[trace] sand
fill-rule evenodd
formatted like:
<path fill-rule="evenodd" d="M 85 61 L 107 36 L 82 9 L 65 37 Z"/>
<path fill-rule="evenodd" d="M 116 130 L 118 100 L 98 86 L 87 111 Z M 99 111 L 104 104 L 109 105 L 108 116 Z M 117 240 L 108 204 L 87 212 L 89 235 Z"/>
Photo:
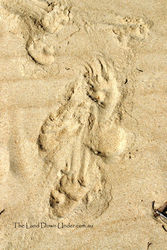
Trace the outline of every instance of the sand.
<path fill-rule="evenodd" d="M 139 1 L 103 0 L 70 1 L 42 0 L 0 0 L 0 159 L 0 249 L 10 250 L 49 249 L 80 250 L 109 249 L 167 249 L 166 240 L 165 222 L 161 221 L 160 216 L 154 217 L 156 211 L 163 212 L 167 198 L 166 182 L 167 150 L 166 136 L 167 132 L 167 101 L 166 97 L 167 89 L 166 65 L 167 39 L 167 2 L 163 0 L 143 0 Z M 152 201 L 155 201 L 155 209 L 161 206 L 160 210 L 152 211 Z"/>

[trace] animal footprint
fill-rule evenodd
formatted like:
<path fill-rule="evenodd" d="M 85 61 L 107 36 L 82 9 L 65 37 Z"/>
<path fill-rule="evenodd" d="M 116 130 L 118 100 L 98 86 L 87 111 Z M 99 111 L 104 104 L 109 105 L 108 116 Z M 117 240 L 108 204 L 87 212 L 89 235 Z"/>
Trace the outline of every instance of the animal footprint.
<path fill-rule="evenodd" d="M 28 44 L 27 49 L 28 52 L 31 57 L 38 63 L 44 65 L 48 65 L 54 63 L 54 50 L 53 46 L 50 46 L 50 47 L 40 40 L 35 40 L 37 41 L 32 41 Z"/>
<path fill-rule="evenodd" d="M 76 143 L 75 147 L 68 164 L 66 164 L 66 169 L 62 171 L 63 175 L 60 180 L 58 186 L 53 190 L 52 191 L 50 197 L 50 207 L 51 205 L 53 215 L 57 216 L 58 217 L 63 217 L 69 214 L 72 210 L 76 208 L 89 190 L 89 183 L 87 174 L 89 162 L 90 162 L 90 153 L 88 149 L 86 148 L 82 148 Z M 75 151 L 79 151 L 80 156 L 81 154 L 80 160 L 82 161 L 77 161 L 78 157 L 77 156 L 77 152 Z"/>
<path fill-rule="evenodd" d="M 126 17 L 122 19 L 122 22 L 118 25 L 117 23 L 113 28 L 113 32 L 116 36 L 118 41 L 122 44 L 126 46 L 127 46 L 130 41 L 136 40 L 141 41 L 148 37 L 148 33 L 149 35 L 150 28 L 152 25 L 152 24 L 148 22 L 143 22 L 145 21 L 141 18 Z"/>
<path fill-rule="evenodd" d="M 94 67 L 93 67 L 89 64 L 85 66 L 86 70 L 86 72 L 84 76 L 88 87 L 87 90 L 87 95 L 93 102 L 97 104 L 98 107 L 101 107 L 106 109 L 110 109 L 110 113 L 113 113 L 112 112 L 116 106 L 119 100 L 120 95 L 117 87 L 117 83 L 113 73 L 113 66 L 111 62 L 105 62 L 105 61 L 102 56 L 99 56 L 99 57 L 95 59 L 93 63 Z"/>
<path fill-rule="evenodd" d="M 85 196 L 88 191 L 88 189 L 80 184 L 79 180 L 73 175 L 63 175 L 63 176 L 60 180 L 60 184 L 57 190 L 51 192 L 50 201 L 50 205 L 53 209 L 53 214 L 57 216 L 58 217 L 63 217 L 65 216 L 75 208 L 83 197 Z"/>
<path fill-rule="evenodd" d="M 93 204 L 101 202 L 99 214 L 108 208 L 111 195 L 106 196 L 107 190 L 112 188 L 102 179 L 106 179 L 105 174 L 101 174 L 102 170 L 101 166 L 112 163 L 120 157 L 126 145 L 126 137 L 124 131 L 119 128 L 118 123 L 115 122 L 117 105 L 120 100 L 120 94 L 118 89 L 113 67 L 111 60 L 107 61 L 100 55 L 90 62 L 84 64 L 82 79 L 77 84 L 71 83 L 66 90 L 64 100 L 56 112 L 48 117 L 41 128 L 38 141 L 40 155 L 46 164 L 45 167 L 49 166 L 48 162 L 53 164 L 53 169 L 62 174 L 55 182 L 54 187 L 49 196 L 50 206 L 50 215 L 54 217 L 63 217 L 67 216 L 75 209 L 76 214 L 81 207 L 88 209 L 89 206 L 90 211 L 97 211 Z"/>
<path fill-rule="evenodd" d="M 68 176 L 70 175 L 65 175 L 61 178 L 60 185 L 60 192 L 64 192 L 67 196 L 70 199 L 76 201 L 80 200 L 83 196 L 84 193 L 85 195 L 86 186 L 87 185 L 83 184 L 83 181 L 76 178 L 76 176 L 74 175 Z"/>
<path fill-rule="evenodd" d="M 68 23 L 69 19 L 69 10 L 64 7 L 65 6 L 60 6 L 56 5 L 51 12 L 47 13 L 42 20 L 42 24 L 44 29 L 49 32 L 51 33 L 58 32 L 64 25 Z"/>

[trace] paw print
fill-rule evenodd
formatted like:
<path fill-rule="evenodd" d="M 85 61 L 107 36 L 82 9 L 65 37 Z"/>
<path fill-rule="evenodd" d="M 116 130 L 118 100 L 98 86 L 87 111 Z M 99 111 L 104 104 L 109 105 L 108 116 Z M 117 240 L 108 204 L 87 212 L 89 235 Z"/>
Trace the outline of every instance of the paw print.
<path fill-rule="evenodd" d="M 50 201 L 50 205 L 52 209 L 53 214 L 57 216 L 58 217 L 63 217 L 69 214 L 69 212 L 73 210 L 78 204 L 83 197 L 85 196 L 88 191 L 86 187 L 82 186 L 81 185 L 79 181 L 79 180 L 76 179 L 74 175 L 69 176 L 65 175 L 61 178 L 60 182 L 60 186 L 56 189 L 58 190 L 54 190 L 51 192 Z"/>
<path fill-rule="evenodd" d="M 60 183 L 60 192 L 64 193 L 70 199 L 76 201 L 78 201 L 83 198 L 83 197 L 86 193 L 88 191 L 85 185 L 85 181 L 82 179 L 77 179 L 75 175 L 72 174 L 71 176 L 65 175 L 61 178 Z"/>
<path fill-rule="evenodd" d="M 43 28 L 47 31 L 51 33 L 57 32 L 62 29 L 65 24 L 68 23 L 69 19 L 69 10 L 61 6 L 56 5 L 53 9 L 52 11 L 45 15 L 42 21 Z"/>
<path fill-rule="evenodd" d="M 65 170 L 62 170 L 63 175 L 60 180 L 58 186 L 51 192 L 50 199 L 50 204 L 52 211 L 53 215 L 55 215 L 58 217 L 63 217 L 69 214 L 72 210 L 76 208 L 87 193 L 89 191 L 88 184 L 87 169 L 87 165 L 88 163 L 84 161 L 81 161 L 79 166 L 78 167 L 78 162 L 74 159 L 73 155 L 75 155 L 75 149 L 72 155 L 72 159 L 70 158 L 69 160 Z M 83 153 L 86 157 L 89 163 L 89 155 L 85 155 L 85 150 L 84 148 Z M 76 150 L 78 149 L 77 145 L 74 145 L 77 147 Z M 83 154 L 82 157 L 80 158 L 83 158 Z"/>
<path fill-rule="evenodd" d="M 30 56 L 38 63 L 44 65 L 48 65 L 54 63 L 54 50 L 53 46 L 50 46 L 50 47 L 43 42 L 39 39 L 40 40 L 35 40 L 30 42 L 27 47 L 27 50 Z"/>

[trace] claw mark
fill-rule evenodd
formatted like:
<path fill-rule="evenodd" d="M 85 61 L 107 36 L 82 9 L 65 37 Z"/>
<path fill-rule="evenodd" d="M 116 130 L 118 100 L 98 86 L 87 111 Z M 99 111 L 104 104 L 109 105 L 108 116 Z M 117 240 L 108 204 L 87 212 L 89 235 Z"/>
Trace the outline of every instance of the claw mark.
<path fill-rule="evenodd" d="M 147 250 L 149 249 L 149 248 L 152 244 L 153 243 L 149 242 L 147 244 Z"/>
<path fill-rule="evenodd" d="M 0 210 L 0 215 L 5 212 L 5 210 L 4 208 L 1 212 Z"/>
<path fill-rule="evenodd" d="M 139 71 L 139 72 L 143 72 L 143 70 L 137 68 L 135 69 Z"/>

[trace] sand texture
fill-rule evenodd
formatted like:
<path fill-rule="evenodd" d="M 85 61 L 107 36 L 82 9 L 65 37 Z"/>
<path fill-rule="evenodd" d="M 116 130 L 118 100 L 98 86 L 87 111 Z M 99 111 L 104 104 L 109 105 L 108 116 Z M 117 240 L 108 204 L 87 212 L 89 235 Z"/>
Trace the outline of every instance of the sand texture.
<path fill-rule="evenodd" d="M 83 1 L 73 0 L 0 0 L 0 198 L 0 249 L 9 250 L 92 250 L 110 249 L 163 250 L 167 249 L 166 239 L 167 235 L 166 203 L 167 199 L 167 63 L 167 0 L 126 0 L 87 0 Z"/>

